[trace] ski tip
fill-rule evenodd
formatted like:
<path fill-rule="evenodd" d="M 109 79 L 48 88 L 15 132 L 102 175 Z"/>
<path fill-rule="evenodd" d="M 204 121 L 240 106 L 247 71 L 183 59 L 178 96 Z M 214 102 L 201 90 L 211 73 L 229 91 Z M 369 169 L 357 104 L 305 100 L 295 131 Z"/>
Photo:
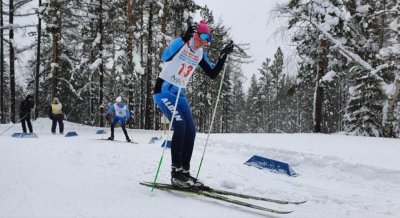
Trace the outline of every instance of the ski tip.
<path fill-rule="evenodd" d="M 152 183 L 150 182 L 139 182 L 140 185 L 148 186 L 152 186 Z"/>
<path fill-rule="evenodd" d="M 295 211 L 275 211 L 275 213 L 280 214 L 289 214 Z"/>
<path fill-rule="evenodd" d="M 306 200 L 303 201 L 293 202 L 293 204 L 298 205 L 303 204 L 307 202 Z"/>

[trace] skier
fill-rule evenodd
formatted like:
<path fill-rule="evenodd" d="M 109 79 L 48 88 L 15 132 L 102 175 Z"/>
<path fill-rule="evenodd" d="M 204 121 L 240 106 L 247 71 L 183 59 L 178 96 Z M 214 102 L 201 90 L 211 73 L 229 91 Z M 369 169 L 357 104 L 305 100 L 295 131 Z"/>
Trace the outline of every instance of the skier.
<path fill-rule="evenodd" d="M 174 132 L 172 138 L 171 157 L 172 155 L 171 174 L 171 183 L 181 188 L 187 188 L 193 186 L 203 186 L 204 184 L 190 174 L 190 163 L 195 139 L 196 131 L 191 112 L 185 93 L 185 88 L 195 69 L 199 65 L 210 78 L 215 79 L 222 69 L 228 54 L 232 52 L 234 47 L 233 42 L 226 45 L 220 53 L 218 61 L 215 65 L 211 63 L 206 52 L 204 51 L 203 46 L 207 45 L 211 40 L 210 30 L 205 21 L 201 20 L 199 24 L 190 25 L 183 37 L 173 40 L 167 48 L 163 52 L 161 58 L 164 64 L 163 68 L 156 83 L 153 97 L 157 105 L 165 116 L 171 121 L 173 111 L 178 92 L 180 87 L 182 88 L 180 93 L 176 110 L 174 116 L 173 124 Z"/>
<path fill-rule="evenodd" d="M 106 115 L 106 119 L 110 121 L 111 119 L 112 114 L 114 113 L 114 114 L 111 125 L 111 136 L 107 139 L 110 140 L 114 140 L 114 130 L 115 124 L 117 124 L 120 120 L 121 122 L 121 127 L 125 135 L 126 139 L 127 142 L 131 142 L 126 129 L 125 127 L 126 123 L 129 123 L 131 114 L 128 109 L 126 105 L 123 102 L 121 96 L 117 97 L 114 104 L 110 105 Z"/>
<path fill-rule="evenodd" d="M 25 99 L 21 102 L 20 107 L 20 112 L 19 114 L 21 121 L 23 132 L 24 134 L 27 133 L 26 124 L 28 125 L 29 131 L 31 133 L 33 133 L 32 125 L 30 119 L 30 114 L 31 110 L 34 106 L 33 97 L 32 95 L 27 95 Z"/>
<path fill-rule="evenodd" d="M 52 125 L 51 130 L 52 134 L 56 134 L 56 131 L 57 121 L 59 125 L 59 130 L 60 134 L 63 134 L 64 128 L 64 122 L 63 124 L 64 115 L 63 108 L 61 103 L 58 97 L 54 97 L 54 98 L 51 104 L 50 104 L 48 112 L 49 116 L 49 117 L 52 121 Z"/>

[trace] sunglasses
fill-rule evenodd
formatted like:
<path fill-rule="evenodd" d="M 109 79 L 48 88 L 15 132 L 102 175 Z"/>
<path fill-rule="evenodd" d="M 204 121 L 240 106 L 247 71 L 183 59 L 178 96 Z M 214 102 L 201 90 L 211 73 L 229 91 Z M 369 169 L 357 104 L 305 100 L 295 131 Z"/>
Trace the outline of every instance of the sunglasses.
<path fill-rule="evenodd" d="M 200 39 L 203 41 L 205 41 L 210 42 L 212 38 L 210 34 L 204 33 L 200 33 L 202 34 L 199 34 Z"/>

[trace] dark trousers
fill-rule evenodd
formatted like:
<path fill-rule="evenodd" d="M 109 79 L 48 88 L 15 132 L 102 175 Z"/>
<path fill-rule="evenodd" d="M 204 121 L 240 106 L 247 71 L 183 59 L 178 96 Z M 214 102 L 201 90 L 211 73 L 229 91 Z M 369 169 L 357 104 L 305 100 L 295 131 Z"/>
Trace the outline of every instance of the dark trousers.
<path fill-rule="evenodd" d="M 31 133 L 33 132 L 32 127 L 32 125 L 30 120 L 30 116 L 28 113 L 28 115 L 22 118 L 21 121 L 23 132 L 24 133 L 28 132 L 27 131 L 26 126 L 27 123 L 29 131 Z"/>
<path fill-rule="evenodd" d="M 52 118 L 52 123 L 51 132 L 54 133 L 56 132 L 56 128 L 58 122 L 59 125 L 59 129 L 60 133 L 63 133 L 64 129 L 63 119 L 63 115 L 61 114 L 56 114 L 58 115 L 53 115 Z"/>
<path fill-rule="evenodd" d="M 172 138 L 171 154 L 172 160 L 172 166 L 178 168 L 182 167 L 183 169 L 188 170 L 190 169 L 190 163 L 192 155 L 196 133 L 196 129 L 193 120 L 191 111 L 187 100 L 184 92 L 182 92 L 177 105 L 175 116 L 173 123 L 174 132 Z M 176 100 L 176 93 L 159 93 L 154 95 L 153 97 L 157 105 L 166 117 L 171 121 L 173 108 Z"/>
<path fill-rule="evenodd" d="M 115 116 L 112 123 L 111 124 L 111 137 L 114 138 L 114 129 L 115 125 L 119 122 L 121 122 L 121 127 L 127 140 L 129 139 L 129 138 L 126 128 L 125 129 L 126 123 L 126 119 L 125 117 L 121 117 Z"/>

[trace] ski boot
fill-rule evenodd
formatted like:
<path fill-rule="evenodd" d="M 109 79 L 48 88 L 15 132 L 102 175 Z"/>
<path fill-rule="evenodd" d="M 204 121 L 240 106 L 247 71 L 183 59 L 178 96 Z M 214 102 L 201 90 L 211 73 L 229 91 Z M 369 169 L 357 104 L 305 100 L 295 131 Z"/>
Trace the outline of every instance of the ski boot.
<path fill-rule="evenodd" d="M 194 177 L 190 174 L 189 170 L 187 170 L 183 169 L 182 172 L 183 174 L 187 179 L 192 181 L 194 185 L 193 186 L 197 188 L 205 186 L 204 185 L 204 183 L 200 180 Z"/>
<path fill-rule="evenodd" d="M 172 167 L 171 174 L 171 184 L 177 187 L 177 188 L 186 189 L 187 189 L 193 186 L 194 185 L 193 181 L 188 179 L 183 173 L 183 169 L 181 168 Z"/>

